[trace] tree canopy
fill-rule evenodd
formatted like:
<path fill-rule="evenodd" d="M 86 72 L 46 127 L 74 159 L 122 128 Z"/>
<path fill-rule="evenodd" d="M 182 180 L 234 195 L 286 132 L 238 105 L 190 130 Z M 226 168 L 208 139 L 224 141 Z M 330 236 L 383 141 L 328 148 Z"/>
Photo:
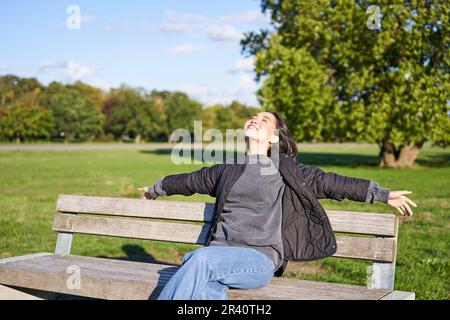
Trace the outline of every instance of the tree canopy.
<path fill-rule="evenodd" d="M 450 36 L 448 20 L 450 5 L 448 1 L 386 1 L 321 0 L 317 1 L 295 0 L 262 0 L 262 11 L 271 14 L 271 28 L 247 33 L 241 43 L 243 52 L 256 58 L 256 74 L 262 85 L 258 95 L 263 108 L 279 111 L 286 119 L 297 141 L 313 140 L 326 141 L 363 141 L 377 143 L 380 147 L 380 164 L 386 166 L 411 166 L 423 143 L 430 141 L 442 146 L 447 146 L 450 140 L 449 95 L 449 63 Z M 374 17 L 372 12 L 366 12 L 370 5 L 377 5 L 381 15 Z M 368 28 L 371 19 L 379 19 L 378 28 Z"/>

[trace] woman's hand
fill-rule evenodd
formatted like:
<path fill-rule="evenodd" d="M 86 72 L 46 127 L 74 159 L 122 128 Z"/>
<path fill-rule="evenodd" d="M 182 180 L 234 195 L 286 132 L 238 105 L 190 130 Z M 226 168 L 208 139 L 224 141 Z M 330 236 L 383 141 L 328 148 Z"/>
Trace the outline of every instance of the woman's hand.
<path fill-rule="evenodd" d="M 410 191 L 390 191 L 388 199 L 388 204 L 395 208 L 403 215 L 408 216 L 412 216 L 413 214 L 411 207 L 408 205 L 412 205 L 413 207 L 417 207 L 417 205 L 411 200 L 407 197 L 405 195 L 413 193 Z"/>
<path fill-rule="evenodd" d="M 154 198 L 150 192 L 149 194 L 149 187 L 144 187 L 142 188 L 138 188 L 138 192 L 139 191 L 144 193 L 144 195 L 142 199 L 152 200 L 156 199 L 156 195 Z"/>

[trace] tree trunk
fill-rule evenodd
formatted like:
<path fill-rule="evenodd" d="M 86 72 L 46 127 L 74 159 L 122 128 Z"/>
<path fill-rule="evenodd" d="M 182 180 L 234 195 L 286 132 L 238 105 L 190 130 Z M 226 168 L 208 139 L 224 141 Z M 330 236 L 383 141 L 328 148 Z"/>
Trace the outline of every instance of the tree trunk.
<path fill-rule="evenodd" d="M 420 150 L 424 143 L 410 143 L 406 145 L 402 145 L 397 148 L 391 143 L 384 143 L 381 145 L 379 157 L 380 158 L 379 167 L 395 168 L 399 168 L 412 167 L 416 158 L 419 154 Z"/>
<path fill-rule="evenodd" d="M 138 133 L 137 135 L 136 133 L 135 140 L 135 144 L 140 144 L 142 139 L 142 137 L 140 133 Z"/>

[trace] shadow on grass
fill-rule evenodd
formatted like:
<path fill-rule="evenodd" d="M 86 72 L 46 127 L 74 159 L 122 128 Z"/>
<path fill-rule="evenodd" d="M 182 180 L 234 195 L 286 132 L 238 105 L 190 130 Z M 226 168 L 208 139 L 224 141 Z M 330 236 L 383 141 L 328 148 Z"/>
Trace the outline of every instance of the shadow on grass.
<path fill-rule="evenodd" d="M 338 153 L 304 152 L 300 152 L 298 156 L 299 161 L 307 165 L 318 166 L 343 166 L 347 167 L 370 166 L 374 167 L 378 166 L 378 157 L 376 156 L 356 154 Z M 155 155 L 170 155 L 172 151 L 171 149 L 156 149 L 154 150 L 140 150 L 141 153 Z M 197 150 L 197 154 L 194 149 L 190 154 L 186 153 L 186 157 L 192 161 L 197 160 L 201 162 L 203 153 Z M 226 155 L 225 151 L 218 151 L 222 153 L 222 159 L 226 160 Z M 232 157 L 236 157 L 238 153 L 234 152 Z M 212 157 L 216 154 L 212 153 Z"/>
<path fill-rule="evenodd" d="M 130 261 L 138 262 L 151 263 L 162 264 L 169 265 L 178 266 L 178 264 L 170 263 L 166 261 L 161 261 L 157 259 L 152 255 L 146 252 L 144 248 L 138 245 L 132 244 L 127 244 L 122 246 L 122 249 L 127 256 L 117 257 L 97 256 L 95 257 L 101 258 Z"/>
<path fill-rule="evenodd" d="M 450 153 L 442 153 L 438 154 L 428 155 L 424 158 L 420 158 L 416 160 L 416 163 L 424 167 L 449 167 L 450 165 Z"/>
<path fill-rule="evenodd" d="M 349 153 L 343 153 L 309 152 L 301 151 L 298 155 L 298 161 L 307 165 L 314 166 L 331 166 L 354 167 L 358 167 L 362 166 L 369 167 L 378 167 L 378 155 L 369 155 Z M 450 166 L 450 153 L 441 153 L 437 154 L 426 155 L 416 160 L 417 164 L 424 167 L 446 167 Z M 169 155 L 172 153 L 172 149 L 168 148 L 160 148 L 162 149 L 148 150 L 140 150 L 140 153 L 156 155 Z M 201 162 L 203 153 L 197 149 L 186 155 L 187 159 L 190 156 L 191 161 L 197 160 Z M 222 159 L 226 160 L 226 155 L 225 151 L 218 151 L 222 153 Z M 236 158 L 238 153 L 235 151 L 232 156 Z M 213 152 L 212 154 L 213 158 L 215 155 Z M 217 161 L 219 163 L 225 161 Z"/>

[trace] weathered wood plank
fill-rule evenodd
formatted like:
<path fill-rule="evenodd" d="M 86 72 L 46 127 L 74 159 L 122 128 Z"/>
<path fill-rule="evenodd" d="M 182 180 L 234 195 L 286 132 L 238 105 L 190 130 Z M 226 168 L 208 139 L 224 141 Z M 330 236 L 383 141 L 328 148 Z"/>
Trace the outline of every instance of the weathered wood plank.
<path fill-rule="evenodd" d="M 179 268 L 175 266 L 108 259 L 67 255 L 55 255 L 51 256 L 44 256 L 33 260 L 22 260 L 0 265 L 0 283 L 43 290 L 104 299 L 155 299 L 165 284 Z M 386 290 L 368 289 L 362 286 L 349 285 L 279 278 L 273 278 L 269 285 L 261 289 L 243 290 L 230 290 L 230 299 L 315 299 L 379 299 L 386 296 L 390 291 Z M 67 285 L 68 278 L 72 275 L 67 271 L 70 266 L 76 266 L 80 269 L 80 287 L 70 289 Z"/>
<path fill-rule="evenodd" d="M 337 251 L 333 256 L 339 257 L 385 261 L 392 262 L 395 258 L 395 239 L 389 238 L 381 239 L 383 238 L 366 238 L 360 237 L 340 236 L 336 236 L 337 247 Z"/>
<path fill-rule="evenodd" d="M 214 204 L 190 202 L 159 200 L 154 201 L 135 199 L 66 195 L 59 195 L 57 203 L 57 211 L 63 212 L 84 213 L 137 217 L 210 222 L 213 215 Z M 346 211 L 338 211 L 328 210 L 327 212 L 334 231 L 339 232 L 373 235 L 388 236 L 395 236 L 396 225 L 397 217 L 393 214 L 352 212 Z"/>
<path fill-rule="evenodd" d="M 83 196 L 65 195 L 59 195 L 57 202 L 57 211 L 63 212 L 84 213 L 137 217 L 168 219 L 178 220 L 210 222 L 212 219 L 214 204 L 205 203 L 175 201 L 155 200 L 129 199 L 125 198 Z"/>
<path fill-rule="evenodd" d="M 36 258 L 44 256 L 51 256 L 52 254 L 53 253 L 41 252 L 40 253 L 36 253 L 25 255 L 19 256 L 15 256 L 7 258 L 0 259 L 0 264 L 14 262 L 22 260 L 27 260 Z"/>
<path fill-rule="evenodd" d="M 42 300 L 42 298 L 27 293 L 8 286 L 0 285 L 0 300 Z"/>
<path fill-rule="evenodd" d="M 343 211 L 338 211 L 328 210 L 326 211 L 333 229 L 336 232 L 350 233 L 371 235 L 390 236 L 394 237 L 397 233 L 397 223 L 398 219 L 394 214 L 374 213 Z"/>
<path fill-rule="evenodd" d="M 86 234 L 122 237 L 139 239 L 156 240 L 178 242 L 200 244 L 204 244 L 207 232 L 210 225 L 206 224 L 201 225 L 163 222 L 140 220 L 97 217 L 57 213 L 55 217 L 53 225 L 53 230 L 61 232 L 69 232 Z"/>
<path fill-rule="evenodd" d="M 415 293 L 413 292 L 396 291 L 392 291 L 394 292 L 391 292 L 382 298 L 380 299 L 383 300 L 415 300 Z"/>

